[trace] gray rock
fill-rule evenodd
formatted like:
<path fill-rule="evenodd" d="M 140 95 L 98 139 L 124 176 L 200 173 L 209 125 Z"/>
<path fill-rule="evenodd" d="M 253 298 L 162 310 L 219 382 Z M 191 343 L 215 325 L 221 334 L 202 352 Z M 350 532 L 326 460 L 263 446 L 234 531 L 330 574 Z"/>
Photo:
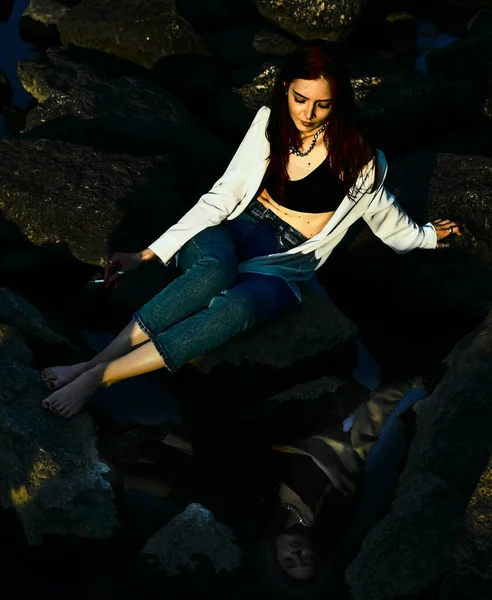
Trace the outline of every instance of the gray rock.
<path fill-rule="evenodd" d="M 78 352 L 82 352 L 84 348 L 78 342 L 73 340 L 66 334 L 56 329 L 52 325 L 39 310 L 23 298 L 6 288 L 0 288 L 0 322 L 14 328 L 21 334 L 25 335 L 48 344 L 59 344 L 72 351 Z M 22 364 L 28 364 L 31 362 L 26 359 Z"/>
<path fill-rule="evenodd" d="M 176 190 L 174 177 L 168 157 L 139 158 L 122 155 L 106 155 L 89 148 L 63 142 L 28 139 L 2 139 L 0 143 L 0 176 L 3 182 L 0 192 L 0 205 L 6 219 L 16 224 L 33 244 L 39 245 L 50 242 L 67 244 L 72 254 L 83 262 L 104 265 L 107 258 L 114 250 L 139 250 L 146 247 L 186 211 Z"/>
<path fill-rule="evenodd" d="M 441 577 L 450 564 L 454 542 L 463 525 L 465 509 L 479 479 L 489 460 L 492 429 L 492 406 L 489 399 L 492 389 L 492 312 L 479 327 L 456 345 L 446 360 L 447 372 L 430 397 L 417 405 L 417 431 L 411 446 L 407 463 L 400 479 L 400 484 L 389 514 L 368 534 L 361 551 L 349 567 L 346 576 L 354 600 L 387 600 L 424 591 Z"/>
<path fill-rule="evenodd" d="M 0 506 L 4 509 L 15 509 L 29 544 L 40 544 L 47 534 L 70 534 L 104 540 L 119 526 L 111 488 L 102 476 L 109 468 L 99 460 L 96 438 L 91 419 L 86 413 L 69 420 L 60 419 L 41 408 L 41 402 L 47 395 L 47 390 L 41 380 L 40 372 L 26 365 L 32 362 L 32 355 L 18 329 L 2 324 L 0 342 L 0 434 L 2 441 L 0 452 Z M 7 290 L 3 290 L 0 304 L 5 312 L 0 317 L 3 324 L 8 311 L 10 321 L 22 325 L 24 333 L 34 338 L 40 335 L 55 342 L 60 336 L 54 331 L 49 333 L 43 316 L 33 307 Z M 23 320 L 27 313 L 30 320 Z"/>
<path fill-rule="evenodd" d="M 107 146 L 112 138 L 114 147 L 131 152 L 139 140 L 142 153 L 149 154 L 149 142 L 158 153 L 171 153 L 182 161 L 184 167 L 191 161 L 196 165 L 192 172 L 186 166 L 188 186 L 190 181 L 202 182 L 199 178 L 208 177 L 226 165 L 232 154 L 231 148 L 204 130 L 179 99 L 161 87 L 141 77 L 119 77 L 107 78 L 102 69 L 96 65 L 73 60 L 67 50 L 50 50 L 45 56 L 32 60 L 19 62 L 18 75 L 25 88 L 40 102 L 27 116 L 25 130 L 30 136 L 60 139 L 88 145 L 95 145 L 102 139 Z"/>
<path fill-rule="evenodd" d="M 206 48 L 191 27 L 177 12 L 174 0 L 81 0 L 78 4 L 65 13 L 57 24 L 64 45 L 72 44 L 76 46 L 102 51 L 139 64 L 148 68 L 154 67 L 164 57 L 172 54 L 189 53 L 207 53 Z"/>
<path fill-rule="evenodd" d="M 174 576 L 195 570 L 200 563 L 200 559 L 206 558 L 217 574 L 222 570 L 232 571 L 240 566 L 242 558 L 242 552 L 238 546 L 233 533 L 225 526 L 217 522 L 213 514 L 206 508 L 199 504 L 195 503 L 189 505 L 182 513 L 175 517 L 164 527 L 157 532 L 149 539 L 140 553 L 140 557 L 146 562 L 150 562 L 170 576 Z"/>
<path fill-rule="evenodd" d="M 467 156 L 451 154 L 438 154 L 437 163 L 430 180 L 429 199 L 429 215 L 431 219 L 446 215 L 464 224 L 466 233 L 461 242 L 462 246 L 466 251 L 475 256 L 486 266 L 491 267 L 492 263 L 492 158 L 471 155 Z"/>
<path fill-rule="evenodd" d="M 297 361 L 309 358 L 314 358 L 324 354 L 333 352 L 338 348 L 354 340 L 357 333 L 357 326 L 339 310 L 327 295 L 311 288 L 303 286 L 303 303 L 275 318 L 245 332 L 213 350 L 203 357 L 197 365 L 200 371 L 207 374 L 219 366 L 223 367 L 228 365 L 232 367 L 248 366 L 252 368 L 262 366 L 277 370 L 293 368 Z"/>
<path fill-rule="evenodd" d="M 69 3 L 64 3 L 53 0 L 31 0 L 23 13 L 23 17 L 28 17 L 46 26 L 53 25 L 57 25 L 58 21 L 64 16 L 77 1 L 75 0 Z"/>
<path fill-rule="evenodd" d="M 352 32 L 357 25 L 367 0 L 343 0 L 335 2 L 334 0 L 314 0 L 310 3 L 303 0 L 256 0 L 256 5 L 262 16 L 284 30 L 303 39 L 321 38 L 330 41 L 337 41 L 342 39 Z"/>

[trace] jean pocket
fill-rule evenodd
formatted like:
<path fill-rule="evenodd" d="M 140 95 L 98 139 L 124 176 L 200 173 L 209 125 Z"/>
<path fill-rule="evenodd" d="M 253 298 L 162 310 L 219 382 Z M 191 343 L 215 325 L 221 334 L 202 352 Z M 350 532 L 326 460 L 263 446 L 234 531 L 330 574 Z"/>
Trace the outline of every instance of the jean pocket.
<path fill-rule="evenodd" d="M 298 232 L 288 225 L 284 227 L 280 227 L 277 233 L 277 242 L 280 249 L 284 251 L 291 249 L 298 246 L 308 239 L 305 236 L 299 232 Z"/>

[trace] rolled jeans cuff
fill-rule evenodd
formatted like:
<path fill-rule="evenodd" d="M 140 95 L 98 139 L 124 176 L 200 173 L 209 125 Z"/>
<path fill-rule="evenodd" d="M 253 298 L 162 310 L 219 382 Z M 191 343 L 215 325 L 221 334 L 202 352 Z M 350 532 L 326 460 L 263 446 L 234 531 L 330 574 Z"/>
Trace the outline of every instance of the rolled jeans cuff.
<path fill-rule="evenodd" d="M 145 324 L 137 311 L 133 314 L 132 318 L 144 332 L 149 338 L 160 355 L 164 362 L 166 369 L 172 373 L 176 372 L 178 369 L 173 363 L 169 356 L 161 344 L 157 336 L 153 335 L 153 333 L 149 330 Z"/>

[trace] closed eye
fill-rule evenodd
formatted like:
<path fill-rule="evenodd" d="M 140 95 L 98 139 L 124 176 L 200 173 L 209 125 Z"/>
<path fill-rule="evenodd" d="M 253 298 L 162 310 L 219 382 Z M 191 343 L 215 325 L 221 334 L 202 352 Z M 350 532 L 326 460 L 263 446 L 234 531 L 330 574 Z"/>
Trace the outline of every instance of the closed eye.
<path fill-rule="evenodd" d="M 297 103 L 304 104 L 305 102 L 305 100 L 300 100 L 295 97 L 294 96 L 294 101 Z M 320 108 L 325 110 L 330 108 L 331 106 L 331 104 L 330 104 L 326 106 L 319 105 Z"/>

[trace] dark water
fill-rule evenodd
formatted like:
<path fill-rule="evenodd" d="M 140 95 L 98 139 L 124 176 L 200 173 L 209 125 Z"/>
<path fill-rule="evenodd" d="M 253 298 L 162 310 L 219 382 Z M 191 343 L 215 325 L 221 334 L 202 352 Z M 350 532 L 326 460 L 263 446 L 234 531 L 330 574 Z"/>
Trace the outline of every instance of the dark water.
<path fill-rule="evenodd" d="M 16 0 L 13 10 L 7 23 L 0 23 L 0 71 L 6 75 L 10 82 L 14 93 L 13 104 L 21 108 L 25 108 L 33 96 L 27 93 L 21 84 L 17 76 L 17 65 L 19 60 L 31 58 L 36 56 L 36 52 L 32 44 L 22 40 L 19 35 L 18 23 L 25 9 L 29 5 L 29 0 Z M 0 137 L 10 137 L 11 134 L 6 130 L 4 117 L 0 114 Z"/>

